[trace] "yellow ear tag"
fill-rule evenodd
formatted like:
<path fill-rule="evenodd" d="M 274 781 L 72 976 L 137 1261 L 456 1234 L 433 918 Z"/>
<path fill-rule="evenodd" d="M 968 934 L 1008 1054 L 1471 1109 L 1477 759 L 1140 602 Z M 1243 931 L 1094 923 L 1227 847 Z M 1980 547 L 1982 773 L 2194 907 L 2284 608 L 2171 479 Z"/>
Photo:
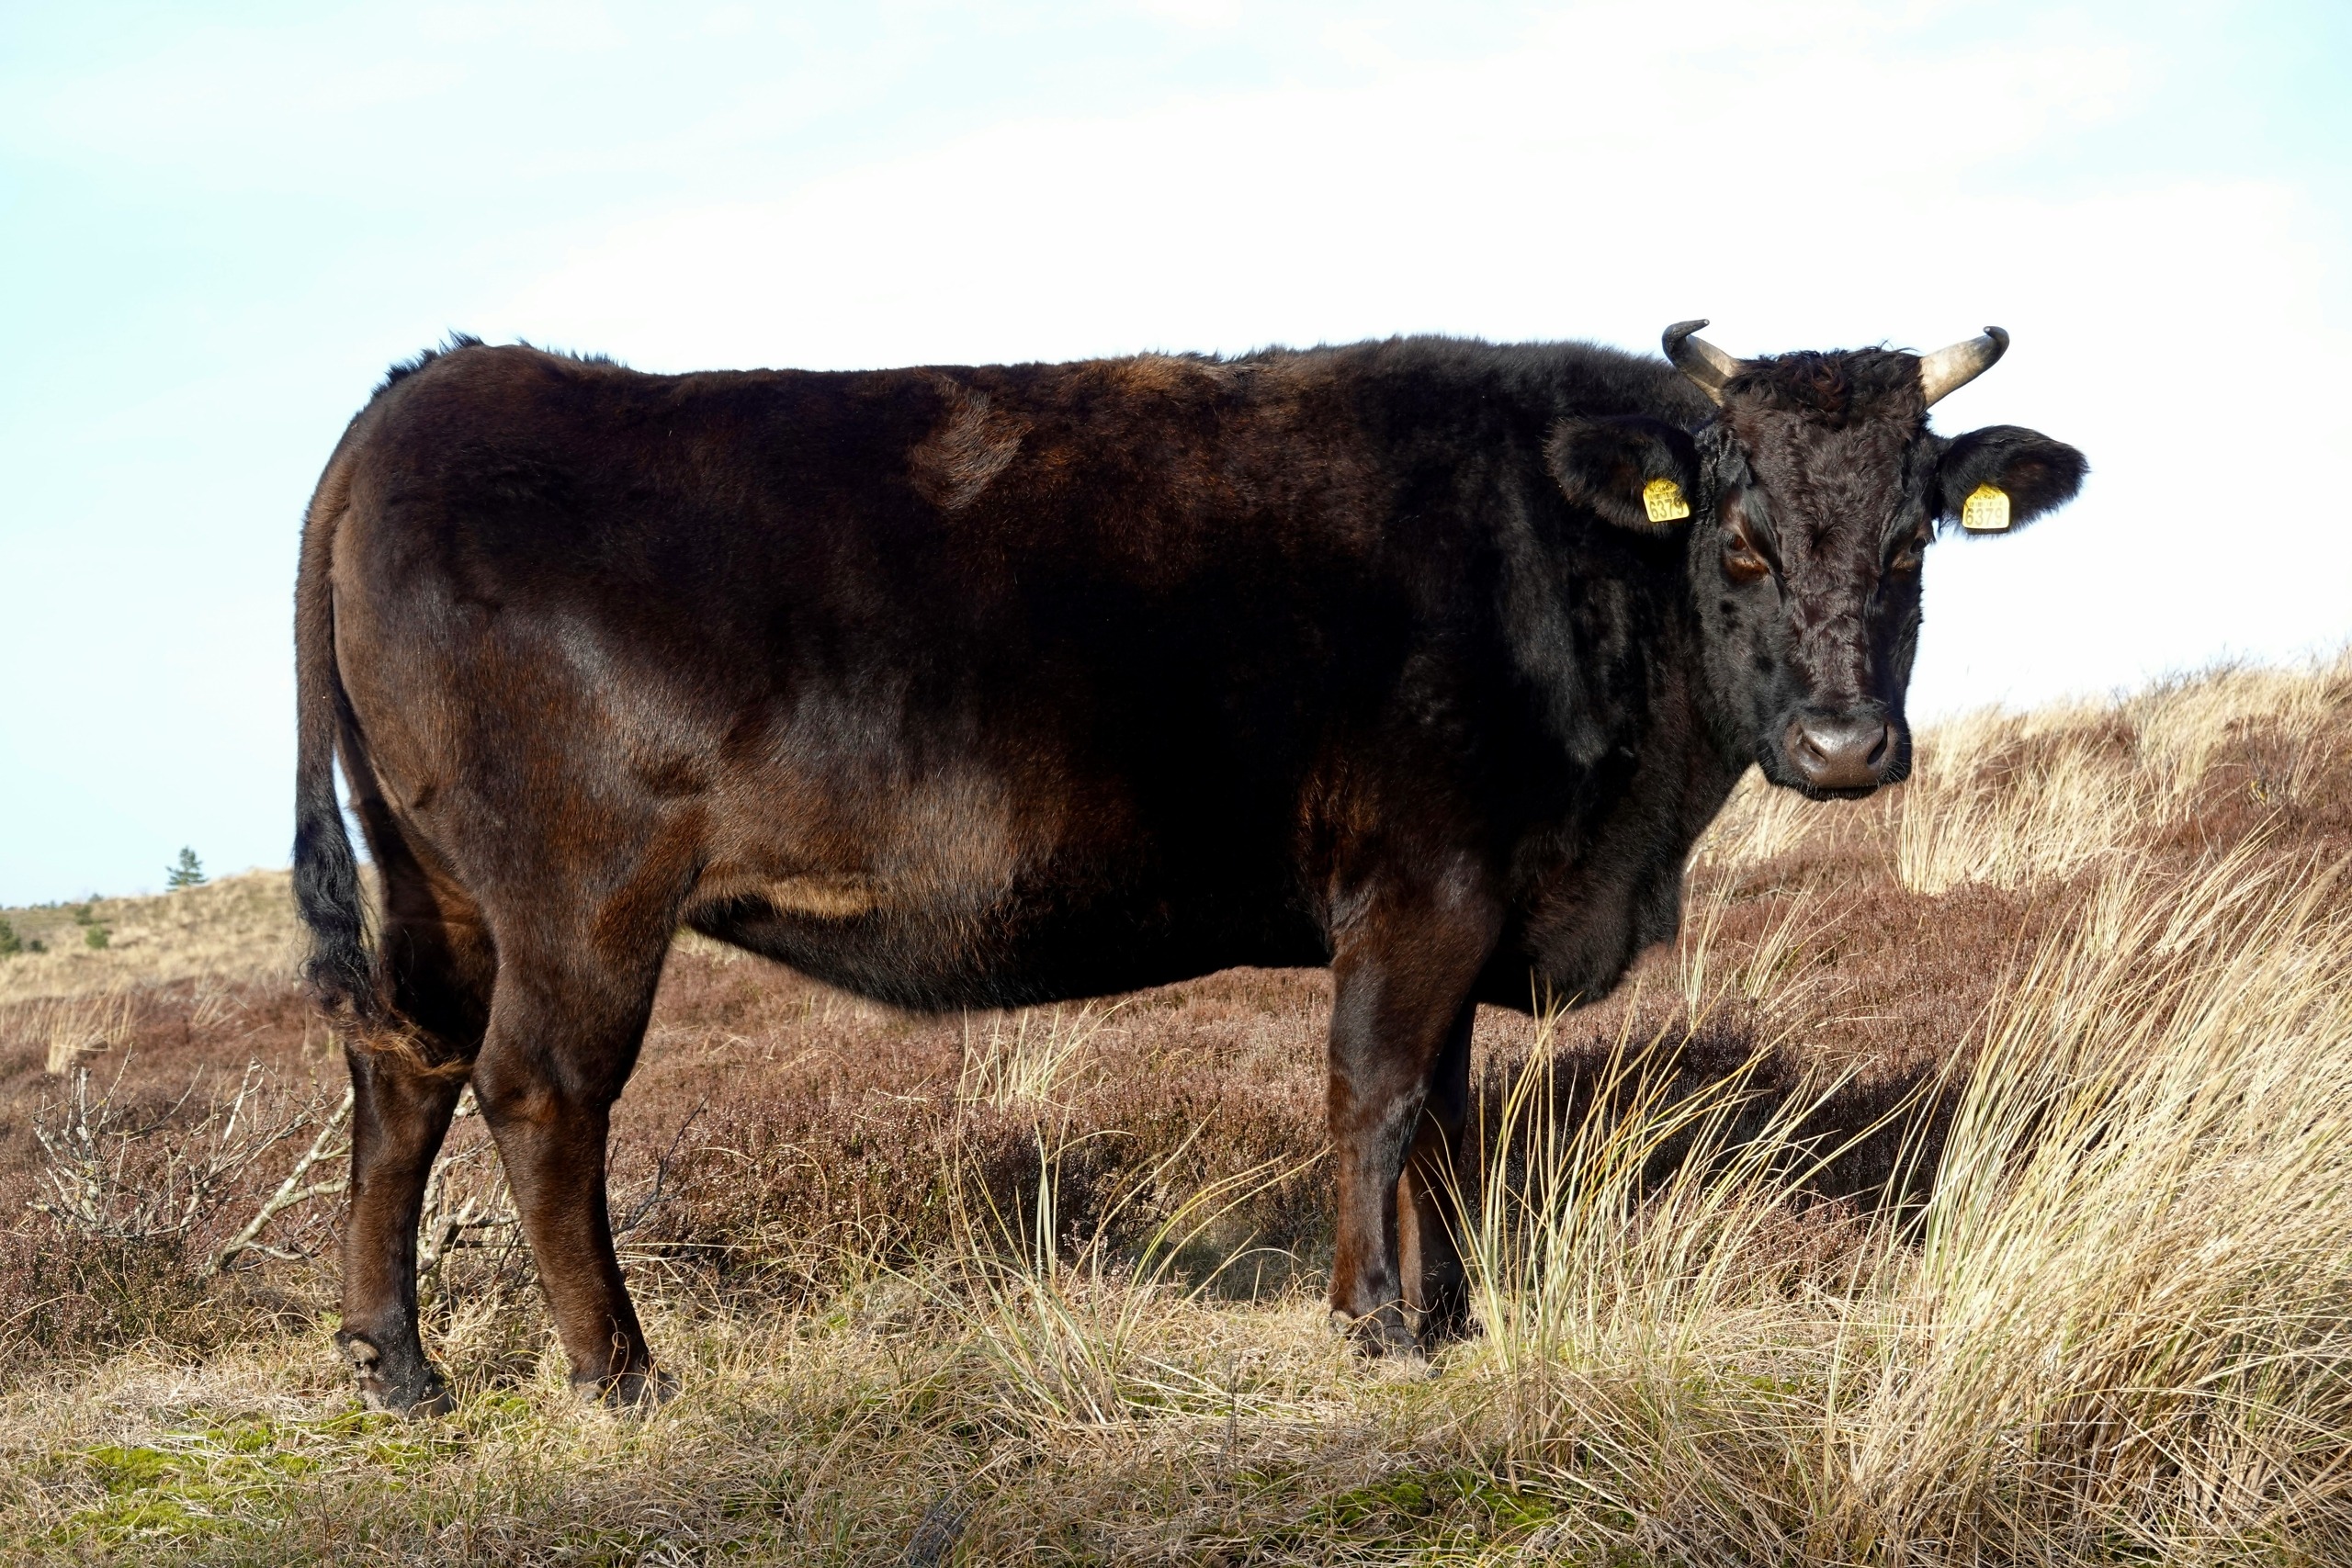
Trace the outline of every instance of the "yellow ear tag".
<path fill-rule="evenodd" d="M 1643 498 L 1649 522 L 1656 524 L 1687 519 L 1690 514 L 1690 509 L 1678 484 L 1670 479 L 1659 478 L 1649 480 L 1643 490 Z"/>
<path fill-rule="evenodd" d="M 1965 499 L 1961 520 L 1963 530 L 1974 532 L 1998 532 L 2010 528 L 2010 503 L 2006 492 L 1987 483 L 1982 484 Z"/>

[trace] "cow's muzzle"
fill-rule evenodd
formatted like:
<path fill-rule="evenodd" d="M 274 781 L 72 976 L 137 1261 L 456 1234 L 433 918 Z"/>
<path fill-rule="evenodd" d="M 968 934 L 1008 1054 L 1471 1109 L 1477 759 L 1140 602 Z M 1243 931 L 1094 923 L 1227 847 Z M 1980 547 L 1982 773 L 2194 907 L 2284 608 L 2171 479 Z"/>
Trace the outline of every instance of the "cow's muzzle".
<path fill-rule="evenodd" d="M 1897 728 L 1880 711 L 1865 710 L 1838 715 L 1802 714 L 1790 722 L 1781 739 L 1781 751 L 1791 770 L 1810 788 L 1826 793 L 1844 794 L 1871 791 L 1889 781 L 1903 750 Z"/>

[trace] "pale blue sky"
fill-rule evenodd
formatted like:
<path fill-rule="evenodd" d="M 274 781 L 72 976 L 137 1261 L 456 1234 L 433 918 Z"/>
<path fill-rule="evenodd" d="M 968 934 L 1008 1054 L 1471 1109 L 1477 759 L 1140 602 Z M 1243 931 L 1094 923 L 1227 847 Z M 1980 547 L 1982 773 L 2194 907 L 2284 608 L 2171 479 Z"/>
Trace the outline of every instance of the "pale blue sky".
<path fill-rule="evenodd" d="M 40 5 L 0 6 L 0 903 L 153 888 L 183 842 L 218 872 L 285 860 L 291 778 L 290 585 L 300 511 L 339 429 L 386 365 L 454 329 L 605 352 L 648 369 L 1056 358 L 1149 348 L 1227 350 L 1420 331 L 1653 344 L 1667 321 L 1704 314 L 1735 353 L 1883 341 L 1928 348 L 1997 321 L 2016 335 L 2008 360 L 1938 411 L 1941 428 L 2026 423 L 2086 447 L 2097 470 L 2084 501 L 2026 536 L 1938 547 L 1915 706 L 1926 715 L 2120 685 L 2229 654 L 2283 659 L 2352 637 L 2352 534 L 2331 484 L 2352 427 L 2337 370 L 2352 362 L 2352 6 L 2290 4 L 1833 4 L 1833 0 L 1446 6 L 1207 4 L 770 6 Z"/>

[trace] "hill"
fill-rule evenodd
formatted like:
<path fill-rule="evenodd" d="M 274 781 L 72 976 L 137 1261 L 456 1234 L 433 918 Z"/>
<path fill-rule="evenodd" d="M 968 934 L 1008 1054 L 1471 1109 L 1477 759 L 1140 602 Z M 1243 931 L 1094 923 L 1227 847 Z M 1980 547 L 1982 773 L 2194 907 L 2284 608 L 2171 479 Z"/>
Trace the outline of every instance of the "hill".
<path fill-rule="evenodd" d="M 0 908 L 0 915 L 27 950 L 0 962 L 0 1001 L 101 994 L 198 977 L 243 981 L 291 978 L 300 933 L 289 897 L 289 873 L 256 870 L 160 896 L 94 898 L 86 902 Z M 88 937 L 93 930 L 104 932 L 104 947 L 93 946 Z"/>
<path fill-rule="evenodd" d="M 74 949 L 71 910 L 7 912 L 51 951 L 0 960 L 0 1534 L 59 1559 L 952 1562 L 1106 1559 L 1626 1562 L 2352 1561 L 2352 991 L 2351 658 L 2310 670 L 2224 670 L 2103 704 L 1973 717 L 1924 736 L 1915 781 L 1855 807 L 1815 806 L 1749 781 L 1695 854 L 1683 936 L 1602 1007 L 1543 1019 L 1482 1014 L 1476 1268 L 1484 1335 L 1419 1367 L 1356 1361 L 1322 1323 L 1321 1041 L 1330 998 L 1322 974 L 1239 971 L 1099 1006 L 944 1020 L 895 1015 L 692 938 L 673 952 L 639 1071 L 616 1117 L 614 1204 L 626 1262 L 682 1393 L 656 1416 L 623 1421 L 573 1404 L 479 1118 L 460 1114 L 423 1226 L 429 1342 L 463 1395 L 454 1416 L 413 1427 L 356 1413 L 332 1349 L 334 1193 L 268 1206 L 337 1174 L 341 1063 L 292 992 L 282 875 L 92 907 L 110 945 Z"/>

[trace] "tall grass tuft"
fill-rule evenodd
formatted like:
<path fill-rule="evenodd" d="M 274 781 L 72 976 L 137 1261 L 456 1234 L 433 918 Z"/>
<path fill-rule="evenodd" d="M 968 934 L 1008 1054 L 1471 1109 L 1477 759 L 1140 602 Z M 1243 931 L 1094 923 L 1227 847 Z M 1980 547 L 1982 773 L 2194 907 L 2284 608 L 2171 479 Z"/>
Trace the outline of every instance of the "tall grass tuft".
<path fill-rule="evenodd" d="M 1248 1249 L 1234 1247 L 1187 1280 L 1182 1264 L 1240 1202 L 1291 1172 L 1273 1163 L 1232 1174 L 1168 1203 L 1156 1217 L 1147 1214 L 1192 1146 L 1188 1138 L 1113 1197 L 1084 1236 L 1069 1235 L 1059 1203 L 1067 1136 L 1037 1124 L 1037 1177 L 1027 1204 L 999 1205 L 981 1181 L 953 1175 L 946 1184 L 956 1208 L 955 1291 L 949 1297 L 980 1353 L 998 1371 L 998 1413 L 1035 1432 L 1122 1424 L 1170 1411 L 1214 1409 L 1226 1393 L 1206 1371 L 1170 1353 L 1166 1326 L 1175 1311 L 1196 1303 Z M 1124 1250 L 1114 1247 L 1114 1236 L 1133 1228 L 1141 1237 Z"/>
<path fill-rule="evenodd" d="M 1068 1010 L 1057 1005 L 1048 1012 L 1032 1009 L 1012 1015 L 996 1014 L 990 1020 L 985 1036 L 977 1035 L 967 1014 L 957 1089 L 959 1101 L 984 1103 L 1000 1110 L 1049 1104 L 1065 1088 L 1070 1071 L 1124 1003 L 1101 1006 L 1089 1002 Z"/>
<path fill-rule="evenodd" d="M 1949 726 L 1921 742 L 1927 757 L 1917 776 L 1905 785 L 1896 813 L 1894 865 L 1902 886 L 1931 897 L 1970 881 L 2007 888 L 2066 877 L 2139 838 L 2146 805 L 2128 760 L 2118 757 L 2097 732 L 2065 728 L 2053 734 L 2030 734 L 2024 719 L 1987 713 Z M 1973 754 L 1980 750 L 1995 754 L 1991 765 Z"/>
<path fill-rule="evenodd" d="M 1806 1175 L 1834 1153 L 1804 1134 L 1819 1092 L 1754 1109 L 1745 1075 L 1677 1092 L 1663 1041 L 1615 1052 L 1580 1105 L 1564 1111 L 1540 1059 L 1510 1087 L 1466 1250 L 1487 1336 L 1468 1363 L 1496 1386 L 1487 1427 L 1513 1467 L 1587 1506 L 1577 1550 L 1639 1550 L 1666 1560 L 1919 1563 L 2352 1560 L 2352 924 L 2337 867 L 2313 867 L 2281 896 L 2274 867 L 2239 852 L 2170 884 L 2123 868 L 1999 995 L 1974 1057 L 1947 1087 L 1953 1106 L 1923 1205 L 1883 1209 L 1811 1271 L 1792 1267 L 1786 1235 Z"/>
<path fill-rule="evenodd" d="M 109 993 L 46 998 L 19 1007 L 14 1032 L 42 1048 L 45 1072 L 59 1078 L 69 1076 L 84 1057 L 125 1044 L 133 1034 L 136 1019 L 134 998 L 127 990 Z"/>
<path fill-rule="evenodd" d="M 2199 679 L 2167 683 L 2135 696 L 2121 707 L 2136 732 L 2138 764 L 2158 780 L 2164 814 L 2176 818 L 2190 815 L 2207 778 L 2252 739 L 2267 733 L 2276 739 L 2270 763 L 2245 781 L 2256 799 L 2293 798 L 2312 781 L 2342 741 L 2341 727 L 2330 721 L 2352 698 L 2352 649 L 2305 668 L 2240 667 L 2214 671 Z"/>
<path fill-rule="evenodd" d="M 1721 812 L 1694 849 L 1694 861 L 1732 871 L 1764 864 L 1793 851 L 1822 826 L 1822 816 L 1796 793 L 1772 785 L 1752 768 L 1743 776 Z"/>
<path fill-rule="evenodd" d="M 1810 1178 L 1841 1149 L 1805 1134 L 1805 1123 L 1838 1086 L 1828 1080 L 1768 1098 L 1758 1087 L 1763 1055 L 1727 1076 L 1691 1084 L 1676 1070 L 1681 1038 L 1619 1039 L 1589 1083 L 1564 1096 L 1550 1019 L 1539 1023 L 1538 1049 L 1503 1090 L 1482 1138 L 1490 1149 L 1463 1248 L 1484 1338 L 1464 1358 L 1507 1468 L 1578 1505 L 1589 1539 L 1563 1523 L 1553 1543 L 1604 1554 L 1638 1543 L 1616 1539 L 1622 1520 L 1670 1520 L 1677 1539 L 1727 1550 L 1779 1550 L 1802 1514 L 1771 1481 L 1797 1466 L 1817 1376 L 1795 1377 L 1792 1359 L 1819 1358 L 1826 1326 L 1790 1309 L 1787 1273 L 1770 1258 Z"/>
<path fill-rule="evenodd" d="M 2103 1540 L 2166 1561 L 2288 1538 L 2352 1546 L 2346 1487 L 2352 1480 L 2352 917 L 2341 908 L 2341 868 L 2314 869 L 2284 894 L 2251 856 L 2236 852 L 2167 888 L 2127 870 L 2101 889 L 2069 942 L 2044 950 L 2000 1001 L 1953 1122 L 1915 1252 L 1889 1250 L 1893 1288 L 1876 1322 L 1858 1314 L 1841 1350 L 1860 1359 L 1869 1398 L 1841 1446 L 1852 1495 L 1838 1514 L 1860 1538 L 1895 1542 L 1939 1535 L 2062 1560 Z"/>

